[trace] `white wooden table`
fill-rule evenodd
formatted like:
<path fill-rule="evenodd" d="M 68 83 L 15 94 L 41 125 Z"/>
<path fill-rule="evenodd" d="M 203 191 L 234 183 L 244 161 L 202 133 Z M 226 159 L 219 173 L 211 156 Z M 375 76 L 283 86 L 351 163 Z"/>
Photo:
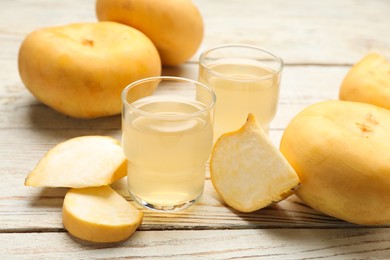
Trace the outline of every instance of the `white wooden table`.
<path fill-rule="evenodd" d="M 80 241 L 71 237 L 64 229 L 61 222 L 61 208 L 66 189 L 33 188 L 23 186 L 24 179 L 44 154 L 57 143 L 76 136 L 96 134 L 113 136 L 120 139 L 120 116 L 90 120 L 76 120 L 57 113 L 37 101 L 23 86 L 17 72 L 17 56 L 19 45 L 26 34 L 37 28 L 83 21 L 96 21 L 93 0 L 73 1 L 27 0 L 0 0 L 0 226 L 0 259 L 113 258 L 170 258 L 183 259 L 194 258 L 207 259 L 244 258 L 310 259 L 315 258 L 345 259 L 352 258 L 390 258 L 390 226 L 368 227 L 354 225 L 323 215 L 309 208 L 294 196 L 278 204 L 253 213 L 239 213 L 224 205 L 215 192 L 207 176 L 205 194 L 197 205 L 182 213 L 164 214 L 146 211 L 142 226 L 130 239 L 120 244 L 100 245 Z M 335 0 L 321 1 L 301 0 L 291 1 L 275 0 L 271 1 L 255 0 L 193 0 L 203 15 L 205 23 L 205 37 L 199 52 L 184 65 L 173 68 L 164 68 L 163 74 L 180 76 L 197 79 L 197 59 L 201 50 L 221 43 L 248 43 L 274 50 L 282 56 L 286 64 L 283 75 L 278 113 L 271 126 L 270 135 L 274 144 L 278 145 L 284 128 L 297 112 L 310 104 L 327 99 L 337 99 L 339 86 L 350 66 L 370 51 L 381 53 L 390 59 L 390 0 Z M 112 186 L 130 201 L 123 180 Z"/>

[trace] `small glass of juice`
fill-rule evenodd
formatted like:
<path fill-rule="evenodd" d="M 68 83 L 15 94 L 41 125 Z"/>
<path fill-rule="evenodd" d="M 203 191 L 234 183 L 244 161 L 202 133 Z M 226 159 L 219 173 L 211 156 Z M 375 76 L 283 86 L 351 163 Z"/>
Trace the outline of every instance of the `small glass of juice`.
<path fill-rule="evenodd" d="M 275 116 L 277 107 L 281 74 L 284 64 L 281 58 L 276 54 L 269 51 L 252 45 L 236 44 L 218 46 L 207 50 L 201 54 L 199 62 L 199 81 L 213 89 L 218 99 L 215 109 L 214 136 L 215 140 L 223 133 L 239 129 L 244 123 L 249 113 L 253 113 L 259 121 L 266 132 L 268 132 L 270 122 Z"/>
<path fill-rule="evenodd" d="M 198 82 L 184 78 L 163 76 L 143 79 L 135 82 L 126 87 L 122 93 L 123 110 L 122 117 L 122 144 L 128 163 L 128 175 L 127 182 L 129 191 L 134 200 L 146 208 L 161 211 L 177 211 L 188 207 L 196 202 L 203 192 L 205 177 L 205 166 L 211 152 L 213 143 L 213 108 L 216 100 L 214 92 L 208 87 Z"/>

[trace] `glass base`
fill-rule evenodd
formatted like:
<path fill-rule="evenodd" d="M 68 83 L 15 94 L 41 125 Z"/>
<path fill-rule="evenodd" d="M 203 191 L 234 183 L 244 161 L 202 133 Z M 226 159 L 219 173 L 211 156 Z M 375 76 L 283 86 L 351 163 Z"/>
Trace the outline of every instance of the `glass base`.
<path fill-rule="evenodd" d="M 136 202 L 140 205 L 147 209 L 156 211 L 165 212 L 173 212 L 183 210 L 195 204 L 197 200 L 201 197 L 202 193 L 194 199 L 190 200 L 191 201 L 182 202 L 177 204 L 167 205 L 154 204 L 146 201 L 130 191 L 129 191 L 131 196 L 134 200 Z"/>

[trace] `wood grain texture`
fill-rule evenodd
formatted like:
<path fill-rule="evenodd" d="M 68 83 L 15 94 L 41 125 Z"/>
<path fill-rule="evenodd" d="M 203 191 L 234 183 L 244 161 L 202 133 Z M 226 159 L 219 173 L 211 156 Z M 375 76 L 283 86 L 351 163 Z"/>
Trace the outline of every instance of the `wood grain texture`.
<path fill-rule="evenodd" d="M 390 2 L 378 0 L 370 1 L 356 1 L 352 0 L 342 1 L 332 0 L 324 2 L 312 1 L 299 1 L 287 2 L 282 0 L 270 1 L 247 0 L 238 2 L 228 1 L 222 4 L 218 1 L 199 1 L 199 5 L 205 18 L 206 28 L 206 39 L 203 46 L 212 46 L 222 43 L 240 42 L 263 46 L 280 54 L 288 64 L 352 64 L 368 52 L 374 51 L 390 57 L 389 49 L 390 39 L 390 25 L 387 13 L 390 9 Z"/>
<path fill-rule="evenodd" d="M 78 22 L 96 22 L 94 7 L 96 0 L 71 1 L 28 0 L 1 0 L 0 6 L 0 132 L 0 259 L 89 259 L 108 258 L 161 259 L 228 259 L 232 258 L 267 259 L 390 259 L 390 225 L 370 227 L 358 226 L 326 216 L 307 207 L 295 195 L 282 202 L 252 213 L 242 213 L 232 210 L 223 203 L 213 188 L 207 171 L 204 195 L 194 207 L 182 212 L 166 214 L 144 210 L 145 216 L 143 224 L 131 239 L 118 244 L 101 245 L 84 242 L 69 236 L 62 226 L 61 209 L 66 188 L 36 188 L 23 186 L 24 179 L 46 152 L 58 143 L 77 136 L 97 134 L 121 138 L 121 121 L 119 116 L 88 120 L 73 119 L 58 113 L 37 101 L 23 85 L 18 75 L 17 60 L 19 46 L 28 33 L 38 28 Z M 277 52 L 285 61 L 277 115 L 271 125 L 270 136 L 273 143 L 278 146 L 285 127 L 300 110 L 311 104 L 328 99 L 337 99 L 340 83 L 352 64 L 369 52 L 378 52 L 390 59 L 390 1 L 380 0 L 344 0 L 315 1 L 307 0 L 285 1 L 245 0 L 241 1 L 227 0 L 193 0 L 204 17 L 205 27 L 205 37 L 198 51 L 187 63 L 180 66 L 163 68 L 163 74 L 197 79 L 197 61 L 200 53 L 207 48 L 224 43 L 244 43 L 258 45 Z M 124 179 L 111 185 L 131 203 Z"/>
<path fill-rule="evenodd" d="M 238 212 L 225 205 L 213 188 L 210 180 L 206 180 L 206 187 L 203 195 L 196 205 L 187 210 L 170 214 L 146 210 L 132 202 L 125 187 L 125 180 L 112 186 L 120 194 L 145 213 L 144 221 L 139 230 L 205 230 L 209 229 L 216 230 L 236 229 L 283 228 L 343 228 L 347 227 L 362 228 L 362 227 L 329 217 L 313 210 L 301 202 L 297 197 L 293 196 L 286 200 L 258 211 L 247 213 Z M 0 233 L 52 231 L 63 230 L 61 215 L 62 203 L 67 189 L 24 187 L 23 195 L 18 195 L 1 196 Z"/>
<path fill-rule="evenodd" d="M 369 229 L 297 229 L 293 230 L 275 229 L 252 229 L 250 230 L 229 230 L 217 231 L 213 230 L 195 231 L 138 231 L 130 239 L 119 244 L 98 245 L 80 241 L 71 237 L 66 233 L 61 232 L 56 233 L 0 234 L 0 254 L 4 257 L 14 257 L 18 259 L 118 259 L 234 259 L 242 258 L 247 259 L 388 259 L 390 255 L 390 233 L 385 230 Z"/>
<path fill-rule="evenodd" d="M 368 52 L 374 51 L 390 57 L 390 25 L 388 15 L 390 8 L 390 2 L 382 0 L 347 0 L 343 1 L 333 0 L 317 2 L 308 0 L 288 1 L 279 0 L 273 1 L 255 0 L 233 1 L 222 1 L 194 0 L 204 18 L 205 28 L 204 40 L 198 52 L 192 57 L 191 61 L 196 61 L 201 51 L 212 46 L 229 43 L 245 43 L 263 46 L 280 54 L 287 63 L 294 64 L 351 64 L 355 62 Z M 0 14 L 4 22 L 0 24 L 0 46 L 3 50 L 0 60 L 4 57 L 11 59 L 16 55 L 18 46 L 25 35 L 29 32 L 38 28 L 78 22 L 93 22 L 97 20 L 94 7 L 94 0 L 87 0 L 80 2 L 64 1 L 60 3 L 52 3 L 46 0 L 2 0 Z"/>

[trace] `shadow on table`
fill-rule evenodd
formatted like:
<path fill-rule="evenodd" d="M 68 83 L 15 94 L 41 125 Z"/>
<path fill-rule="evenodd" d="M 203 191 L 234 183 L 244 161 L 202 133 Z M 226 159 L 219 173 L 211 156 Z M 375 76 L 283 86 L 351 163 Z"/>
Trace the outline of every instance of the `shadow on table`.
<path fill-rule="evenodd" d="M 305 204 L 297 197 L 294 195 L 282 201 L 256 211 L 248 213 L 244 213 L 230 209 L 235 214 L 248 224 L 249 228 L 259 229 L 302 228 L 333 228 L 356 227 L 356 225 L 331 217 L 314 210 Z"/>
<path fill-rule="evenodd" d="M 120 135 L 121 125 L 121 117 L 120 115 L 104 117 L 93 119 L 81 119 L 69 117 L 54 110 L 41 103 L 37 103 L 29 107 L 28 118 L 32 127 L 32 130 L 39 133 L 40 131 L 45 136 L 49 135 L 53 137 L 58 137 L 65 139 L 77 136 L 88 135 L 113 135 L 114 137 Z"/>
<path fill-rule="evenodd" d="M 67 188 L 38 188 L 36 189 L 40 189 L 39 193 L 31 199 L 29 203 L 31 207 L 38 208 L 62 208 L 63 201 L 66 193 L 69 189 Z"/>
<path fill-rule="evenodd" d="M 383 256 L 383 251 L 388 250 L 388 242 L 384 243 L 387 239 L 388 231 L 383 229 L 389 226 L 366 226 L 354 224 L 328 216 L 314 210 L 307 206 L 294 195 L 286 200 L 260 210 L 250 213 L 242 213 L 232 210 L 237 216 L 248 223 L 248 228 L 254 230 L 258 235 L 260 248 L 262 241 L 268 241 L 268 245 L 275 245 L 263 250 L 265 256 L 280 259 L 315 259 L 322 258 L 339 259 L 354 258 L 362 259 L 371 258 L 377 256 Z"/>

